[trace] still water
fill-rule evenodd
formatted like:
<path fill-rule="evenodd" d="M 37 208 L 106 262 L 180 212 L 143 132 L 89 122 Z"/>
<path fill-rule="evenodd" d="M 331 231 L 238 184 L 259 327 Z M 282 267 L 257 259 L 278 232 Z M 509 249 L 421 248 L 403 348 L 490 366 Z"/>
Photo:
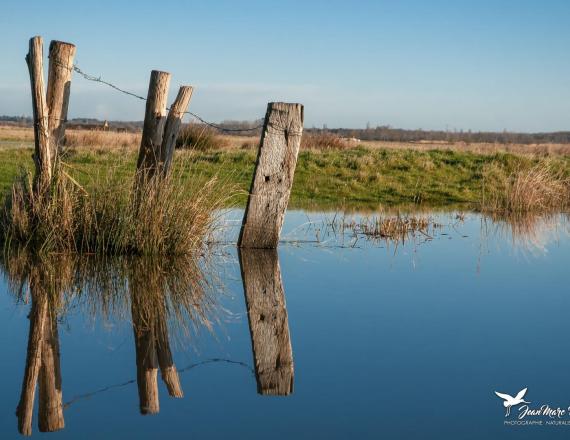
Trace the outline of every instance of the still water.
<path fill-rule="evenodd" d="M 504 422 L 517 420 L 519 409 L 513 405 L 509 418 L 496 391 L 514 396 L 524 388 L 532 409 L 545 404 L 567 410 L 570 405 L 570 245 L 568 221 L 563 216 L 518 225 L 482 219 L 478 214 L 425 213 L 441 225 L 398 241 L 374 239 L 338 225 L 351 223 L 338 214 L 288 212 L 279 251 L 235 251 L 235 227 L 230 227 L 207 261 L 179 260 L 144 260 L 80 261 L 61 256 L 44 262 L 21 257 L 4 262 L 0 301 L 0 339 L 3 350 L 1 359 L 0 438 L 20 438 L 19 431 L 56 438 L 229 438 L 569 438 L 570 425 L 512 426 Z M 229 212 L 224 222 L 235 226 L 242 213 Z M 64 429 L 41 435 L 41 430 Z M 553 420 L 528 416 L 525 420 Z M 556 419 L 570 422 L 569 415 Z"/>

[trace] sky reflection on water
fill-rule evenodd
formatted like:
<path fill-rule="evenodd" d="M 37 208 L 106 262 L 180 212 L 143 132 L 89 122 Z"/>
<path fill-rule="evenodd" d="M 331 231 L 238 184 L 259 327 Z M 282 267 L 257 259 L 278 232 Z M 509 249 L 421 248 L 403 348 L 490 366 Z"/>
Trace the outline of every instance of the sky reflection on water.
<path fill-rule="evenodd" d="M 64 429 L 48 435 L 63 438 L 154 438 L 163 434 L 212 438 L 313 437 L 410 438 L 567 437 L 569 427 L 504 427 L 504 409 L 494 390 L 513 394 L 527 386 L 530 401 L 570 407 L 570 382 L 566 377 L 570 362 L 566 335 L 570 333 L 569 273 L 570 247 L 567 219 L 560 217 L 518 224 L 497 223 L 474 214 L 426 213 L 443 227 L 409 237 L 403 242 L 373 240 L 331 227 L 335 214 L 289 212 L 278 253 L 251 251 L 239 255 L 231 243 L 236 229 L 231 227 L 209 262 L 133 261 L 106 262 L 96 271 L 96 264 L 58 259 L 43 267 L 36 262 L 5 262 L 12 288 L 4 280 L 0 306 L 0 339 L 4 345 L 0 430 L 3 439 L 19 437 L 14 411 L 22 393 L 30 331 L 39 319 L 47 329 L 56 329 L 60 356 Z M 33 435 L 38 435 L 38 402 L 32 420 Z M 41 291 L 52 291 L 67 291 L 57 301 Z M 228 225 L 240 218 L 240 211 L 227 214 Z M 46 378 L 58 378 L 57 368 L 47 368 Z M 16 287 L 23 278 L 26 284 L 19 297 Z"/>

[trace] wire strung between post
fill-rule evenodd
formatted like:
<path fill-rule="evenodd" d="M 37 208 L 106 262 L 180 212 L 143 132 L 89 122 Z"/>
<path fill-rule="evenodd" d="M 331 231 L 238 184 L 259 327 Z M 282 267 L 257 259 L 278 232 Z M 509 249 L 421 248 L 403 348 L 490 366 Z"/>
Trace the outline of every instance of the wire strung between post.
<path fill-rule="evenodd" d="M 67 69 L 72 70 L 79 74 L 86 80 L 103 84 L 114 89 L 119 92 L 136 98 L 145 101 L 148 99 L 144 97 L 123 89 L 109 82 L 102 79 L 101 76 L 96 76 L 86 73 L 75 64 L 74 63 L 71 67 L 56 60 L 52 59 L 53 62 Z M 182 114 L 187 114 L 193 117 L 202 123 L 220 131 L 227 132 L 239 132 L 256 131 L 263 128 L 263 124 L 251 128 L 235 129 L 223 127 L 205 120 L 194 112 L 186 111 Z M 169 106 L 166 110 L 170 110 Z"/>

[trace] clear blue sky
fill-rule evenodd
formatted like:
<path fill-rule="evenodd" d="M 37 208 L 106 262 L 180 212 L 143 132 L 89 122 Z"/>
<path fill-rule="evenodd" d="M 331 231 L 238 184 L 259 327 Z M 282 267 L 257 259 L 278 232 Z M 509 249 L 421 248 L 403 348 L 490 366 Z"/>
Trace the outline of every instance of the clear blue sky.
<path fill-rule="evenodd" d="M 570 130 L 570 0 L 488 0 L 288 1 L 107 1 L 85 2 L 57 1 L 4 1 L 0 18 L 0 114 L 32 115 L 28 73 L 24 60 L 30 36 L 43 35 L 46 49 L 52 38 L 77 44 L 76 63 L 83 69 L 144 96 L 152 68 L 172 72 L 171 97 L 182 83 L 196 86 L 190 109 L 210 120 L 251 119 L 262 116 L 268 101 L 281 100 L 305 103 L 306 126 L 363 127 L 367 123 L 407 128 L 536 131 Z M 142 102 L 73 75 L 70 117 L 96 117 L 102 119 L 142 120 L 145 112 Z"/>

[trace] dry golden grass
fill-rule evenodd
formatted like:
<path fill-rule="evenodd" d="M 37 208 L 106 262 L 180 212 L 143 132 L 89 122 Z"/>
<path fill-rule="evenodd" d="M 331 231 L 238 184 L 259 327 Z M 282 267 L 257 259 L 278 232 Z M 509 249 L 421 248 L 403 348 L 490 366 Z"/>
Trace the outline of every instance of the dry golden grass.
<path fill-rule="evenodd" d="M 302 148 L 319 150 L 340 149 L 364 147 L 375 149 L 398 149 L 422 151 L 445 150 L 483 154 L 494 154 L 498 152 L 506 152 L 516 154 L 548 156 L 563 155 L 570 155 L 570 144 L 518 144 L 447 142 L 432 142 L 428 141 L 412 142 L 362 141 L 344 139 L 336 135 L 325 133 L 313 134 L 306 132 L 303 136 Z M 141 133 L 132 133 L 96 130 L 68 129 L 66 133 L 66 144 L 70 147 L 93 147 L 97 149 L 131 148 L 135 149 L 139 147 Z M 259 143 L 259 136 L 252 136 L 221 134 L 196 124 L 199 128 L 198 134 L 205 138 L 211 131 L 215 138 L 215 142 L 208 143 L 207 149 L 255 149 Z M 33 142 L 33 132 L 32 128 L 5 126 L 0 125 L 0 141 L 19 142 Z"/>
<path fill-rule="evenodd" d="M 502 175 L 498 180 L 495 175 L 489 177 L 491 184 L 484 184 L 481 205 L 481 211 L 512 214 L 535 212 L 536 213 L 546 213 L 567 210 L 570 206 L 570 178 L 561 171 L 554 169 L 548 161 L 526 169 L 519 169 L 507 176 Z"/>
<path fill-rule="evenodd" d="M 471 143 L 459 142 L 455 143 L 441 142 L 397 142 L 375 141 L 363 141 L 356 143 L 351 143 L 351 146 L 364 146 L 374 149 L 399 149 L 421 151 L 442 150 L 446 150 L 462 152 L 470 152 L 478 154 L 494 154 L 500 152 L 504 152 L 516 154 L 548 156 L 563 155 L 570 155 L 570 144 L 511 144 L 489 143 Z"/>
<path fill-rule="evenodd" d="M 79 147 L 104 147 L 110 149 L 122 148 L 123 149 L 135 149 L 140 146 L 141 138 L 141 133 L 107 131 L 93 130 L 70 130 L 66 130 L 65 143 L 66 147 L 78 148 Z"/>
<path fill-rule="evenodd" d="M 95 130 L 73 129 L 66 129 L 66 146 L 75 148 L 82 147 L 93 147 L 109 149 L 124 148 L 138 148 L 140 145 L 141 133 Z M 0 142 L 4 141 L 15 142 L 30 143 L 34 142 L 34 134 L 32 128 L 4 126 L 0 126 Z"/>
<path fill-rule="evenodd" d="M 225 149 L 236 150 L 234 149 L 249 150 L 254 150 L 259 146 L 260 138 L 259 136 L 253 136 L 231 135 L 219 135 L 224 140 L 225 144 Z"/>
<path fill-rule="evenodd" d="M 34 135 L 32 127 L 17 127 L 0 125 L 0 141 L 19 142 L 34 142 Z"/>

